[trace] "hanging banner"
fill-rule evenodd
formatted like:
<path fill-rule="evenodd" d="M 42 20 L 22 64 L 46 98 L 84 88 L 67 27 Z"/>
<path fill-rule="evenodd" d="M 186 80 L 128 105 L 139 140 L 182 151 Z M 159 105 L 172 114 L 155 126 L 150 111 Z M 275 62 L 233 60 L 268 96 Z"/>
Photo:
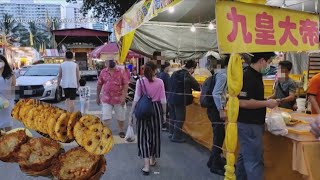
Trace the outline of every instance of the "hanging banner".
<path fill-rule="evenodd" d="M 252 52 L 285 51 L 302 51 L 315 50 L 319 49 L 319 19 L 318 15 L 297 11 L 286 9 L 281 9 L 277 7 L 273 7 L 237 2 L 225 1 L 221 1 L 216 3 L 217 25 L 217 30 L 219 51 L 222 53 L 235 53 Z"/>
<path fill-rule="evenodd" d="M 136 29 L 141 25 L 146 22 L 147 22 L 157 15 L 157 14 L 166 10 L 170 7 L 171 7 L 184 0 L 142 0 L 132 6 L 114 25 L 115 34 L 118 41 L 120 40 L 120 38 L 132 31 Z"/>

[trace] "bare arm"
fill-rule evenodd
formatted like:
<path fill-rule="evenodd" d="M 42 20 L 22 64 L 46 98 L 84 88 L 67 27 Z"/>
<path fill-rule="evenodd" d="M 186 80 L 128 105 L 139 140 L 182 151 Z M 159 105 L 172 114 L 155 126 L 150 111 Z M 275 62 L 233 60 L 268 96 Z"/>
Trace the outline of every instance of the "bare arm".
<path fill-rule="evenodd" d="M 309 94 L 309 99 L 312 107 L 316 112 L 316 114 L 320 114 L 320 108 L 318 103 L 316 99 L 316 96 L 310 95 Z"/>
<path fill-rule="evenodd" d="M 61 82 L 62 76 L 62 69 L 60 65 L 59 70 L 58 81 L 57 82 L 59 88 Z"/>
<path fill-rule="evenodd" d="M 281 103 L 291 102 L 295 100 L 296 98 L 295 93 L 290 92 L 289 94 L 290 95 L 285 98 L 282 98 L 281 101 Z"/>
<path fill-rule="evenodd" d="M 240 108 L 249 109 L 256 109 L 268 107 L 269 108 L 273 108 L 277 106 L 278 104 L 279 103 L 275 100 L 266 100 L 268 101 L 261 100 L 257 100 L 251 99 L 249 100 L 240 100 L 239 102 Z"/>
<path fill-rule="evenodd" d="M 77 81 L 78 89 L 80 87 L 79 80 L 80 80 L 80 76 L 79 65 L 77 65 L 76 71 Z"/>

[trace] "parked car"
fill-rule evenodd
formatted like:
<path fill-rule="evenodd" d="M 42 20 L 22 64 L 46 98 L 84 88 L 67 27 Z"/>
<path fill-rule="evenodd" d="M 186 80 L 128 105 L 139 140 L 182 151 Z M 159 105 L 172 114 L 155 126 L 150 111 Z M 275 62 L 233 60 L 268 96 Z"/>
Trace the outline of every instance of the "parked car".
<path fill-rule="evenodd" d="M 33 98 L 41 100 L 53 100 L 57 102 L 61 101 L 63 94 L 62 88 L 57 86 L 57 83 L 59 71 L 59 64 L 40 64 L 30 67 L 24 74 L 24 75 L 17 78 L 16 85 L 16 99 L 32 97 Z"/>
<path fill-rule="evenodd" d="M 31 67 L 33 66 L 31 65 L 27 66 L 24 66 L 20 68 L 19 72 L 19 76 L 23 76 L 27 70 Z"/>

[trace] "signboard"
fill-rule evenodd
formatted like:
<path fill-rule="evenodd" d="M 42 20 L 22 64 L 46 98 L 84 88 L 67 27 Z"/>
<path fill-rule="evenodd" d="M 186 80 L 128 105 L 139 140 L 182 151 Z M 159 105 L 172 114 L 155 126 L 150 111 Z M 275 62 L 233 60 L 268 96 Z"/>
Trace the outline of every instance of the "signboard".
<path fill-rule="evenodd" d="M 221 1 L 216 3 L 217 25 L 217 30 L 219 51 L 222 53 L 232 53 L 255 52 L 282 51 L 306 51 L 319 49 L 319 19 L 318 15 L 297 11 L 268 6 L 226 1 Z"/>
<path fill-rule="evenodd" d="M 115 33 L 117 40 L 120 40 L 121 37 L 138 28 L 139 26 L 155 17 L 159 13 L 164 11 L 168 8 L 173 6 L 182 1 L 183 0 L 142 0 L 132 6 L 131 9 L 126 12 L 114 25 Z"/>

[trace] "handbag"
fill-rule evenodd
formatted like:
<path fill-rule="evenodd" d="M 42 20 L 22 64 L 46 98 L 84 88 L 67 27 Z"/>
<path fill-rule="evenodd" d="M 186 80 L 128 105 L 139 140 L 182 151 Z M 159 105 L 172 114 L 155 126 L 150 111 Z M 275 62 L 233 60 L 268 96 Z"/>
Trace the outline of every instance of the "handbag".
<path fill-rule="evenodd" d="M 143 79 L 141 77 L 140 82 L 141 95 L 142 95 L 138 102 L 137 102 L 134 113 L 137 119 L 150 119 L 154 114 L 154 112 L 152 98 L 148 95 L 146 87 Z M 145 90 L 145 93 L 143 90 L 142 85 L 142 83 Z"/>

